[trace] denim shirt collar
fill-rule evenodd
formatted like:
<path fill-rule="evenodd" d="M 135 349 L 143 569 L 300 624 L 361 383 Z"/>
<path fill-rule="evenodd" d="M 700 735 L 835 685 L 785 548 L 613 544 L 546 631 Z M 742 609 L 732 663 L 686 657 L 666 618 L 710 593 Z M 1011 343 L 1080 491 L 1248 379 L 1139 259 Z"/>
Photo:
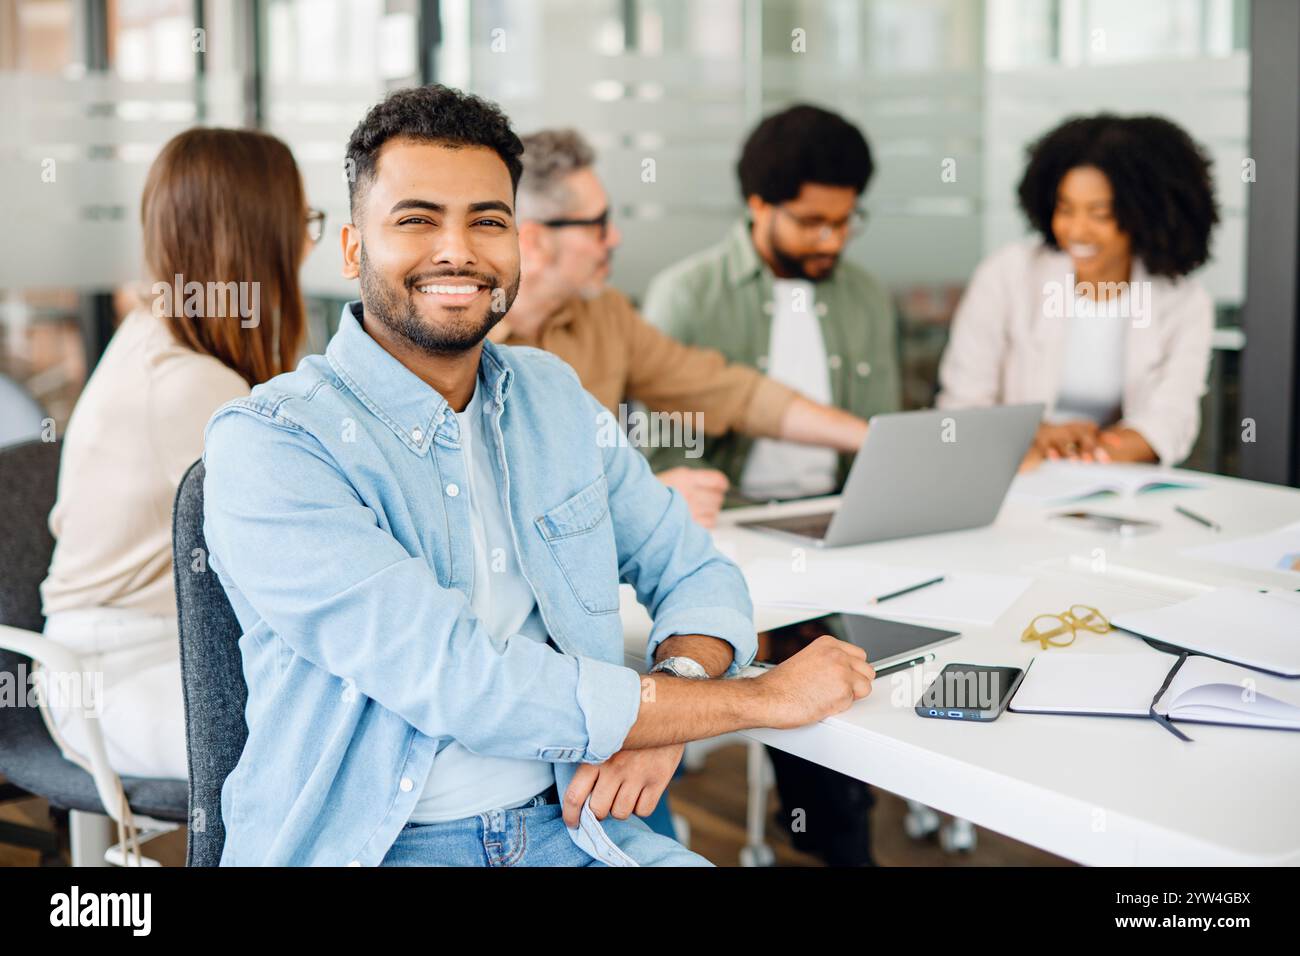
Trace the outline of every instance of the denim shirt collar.
<path fill-rule="evenodd" d="M 327 346 L 326 357 L 332 367 L 356 397 L 414 453 L 424 455 L 437 435 L 452 443 L 459 441 L 459 426 L 450 406 L 440 393 L 414 374 L 370 336 L 362 327 L 363 309 L 360 300 L 344 304 L 338 329 Z M 496 344 L 484 339 L 476 388 L 486 386 L 485 404 L 489 396 L 503 409 L 514 374 L 504 352 Z"/>

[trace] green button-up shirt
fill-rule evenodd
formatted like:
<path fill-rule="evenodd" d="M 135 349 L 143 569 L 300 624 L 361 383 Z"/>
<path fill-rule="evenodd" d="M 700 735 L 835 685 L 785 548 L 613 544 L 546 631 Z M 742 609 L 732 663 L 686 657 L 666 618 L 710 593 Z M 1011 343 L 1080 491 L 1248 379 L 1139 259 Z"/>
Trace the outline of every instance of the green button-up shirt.
<path fill-rule="evenodd" d="M 684 343 L 719 350 L 731 361 L 767 370 L 774 298 L 772 274 L 753 247 L 748 220 L 740 220 L 722 242 L 668 268 L 651 281 L 642 312 L 650 321 Z M 864 269 L 842 260 L 831 276 L 815 285 L 815 303 L 826 351 L 833 404 L 866 419 L 878 413 L 898 410 L 901 400 L 896 314 L 885 287 Z M 683 449 L 660 448 L 649 451 L 655 471 L 678 465 L 718 468 L 734 485 L 738 485 L 754 439 L 734 432 L 706 439 L 703 457 L 686 459 Z M 842 486 L 853 456 L 840 455 L 837 483 Z"/>

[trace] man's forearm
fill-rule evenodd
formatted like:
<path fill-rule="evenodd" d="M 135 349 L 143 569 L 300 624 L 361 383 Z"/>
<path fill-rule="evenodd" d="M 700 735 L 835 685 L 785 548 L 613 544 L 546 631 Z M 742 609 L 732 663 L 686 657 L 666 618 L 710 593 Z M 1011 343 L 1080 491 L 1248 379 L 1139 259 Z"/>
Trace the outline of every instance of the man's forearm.
<path fill-rule="evenodd" d="M 781 421 L 780 438 L 804 444 L 829 447 L 844 453 L 855 453 L 859 450 L 866 435 L 867 423 L 856 416 L 835 407 L 818 404 L 801 396 L 794 399 L 786 409 Z"/>
<path fill-rule="evenodd" d="M 734 660 L 734 649 L 730 643 L 719 638 L 702 635 L 674 635 L 664 640 L 656 647 L 655 658 L 656 663 L 675 656 L 683 656 L 693 659 L 704 667 L 711 679 L 723 675 Z"/>
<path fill-rule="evenodd" d="M 746 678 L 727 680 L 690 680 L 660 673 L 642 678 L 642 698 L 637 718 L 624 740 L 621 749 L 630 750 L 687 742 L 762 725 L 762 689 L 754 679 Z"/>

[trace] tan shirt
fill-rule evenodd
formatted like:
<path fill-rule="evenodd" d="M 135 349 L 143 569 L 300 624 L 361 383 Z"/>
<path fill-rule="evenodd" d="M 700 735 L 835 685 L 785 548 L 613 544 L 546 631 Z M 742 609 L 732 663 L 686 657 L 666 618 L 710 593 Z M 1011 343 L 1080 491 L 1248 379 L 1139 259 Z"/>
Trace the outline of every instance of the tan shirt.
<path fill-rule="evenodd" d="M 746 366 L 731 363 L 718 351 L 686 346 L 663 333 L 642 318 L 625 296 L 612 288 L 591 299 L 575 299 L 545 322 L 535 337 L 521 337 L 507 327 L 504 337 L 492 336 L 508 345 L 536 346 L 554 354 L 573 367 L 584 387 L 616 415 L 620 401 L 640 401 L 653 411 L 703 413 L 703 430 L 711 436 L 734 430 L 756 437 L 778 437 L 784 412 L 797 393 Z"/>
<path fill-rule="evenodd" d="M 49 573 L 41 588 L 44 614 L 97 607 L 129 608 L 156 614 L 175 614 L 172 556 L 171 513 L 175 493 L 186 470 L 202 454 L 204 425 L 224 402 L 250 393 L 243 378 L 218 360 L 178 344 L 164 324 L 145 310 L 131 312 L 115 333 L 77 403 L 63 439 L 57 497 L 49 522 L 56 544 Z"/>

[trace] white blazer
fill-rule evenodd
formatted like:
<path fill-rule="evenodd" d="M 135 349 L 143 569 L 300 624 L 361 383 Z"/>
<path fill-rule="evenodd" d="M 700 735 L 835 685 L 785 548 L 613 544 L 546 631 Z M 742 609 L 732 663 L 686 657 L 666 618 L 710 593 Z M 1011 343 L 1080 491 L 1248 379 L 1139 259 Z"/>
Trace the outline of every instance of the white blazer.
<path fill-rule="evenodd" d="M 1070 321 L 1067 310 L 1073 306 L 1073 270 L 1070 256 L 1035 239 L 1009 244 L 985 259 L 977 268 L 954 315 L 949 340 L 939 368 L 940 391 L 935 404 L 941 409 L 1043 401 L 1050 416 L 1058 398 Z M 1200 397 L 1205 393 L 1215 312 L 1211 298 L 1195 279 L 1151 277 L 1135 256 L 1128 299 L 1133 303 L 1133 318 L 1126 332 L 1121 424 L 1140 432 L 1165 465 L 1175 465 L 1189 454 L 1200 428 Z"/>

